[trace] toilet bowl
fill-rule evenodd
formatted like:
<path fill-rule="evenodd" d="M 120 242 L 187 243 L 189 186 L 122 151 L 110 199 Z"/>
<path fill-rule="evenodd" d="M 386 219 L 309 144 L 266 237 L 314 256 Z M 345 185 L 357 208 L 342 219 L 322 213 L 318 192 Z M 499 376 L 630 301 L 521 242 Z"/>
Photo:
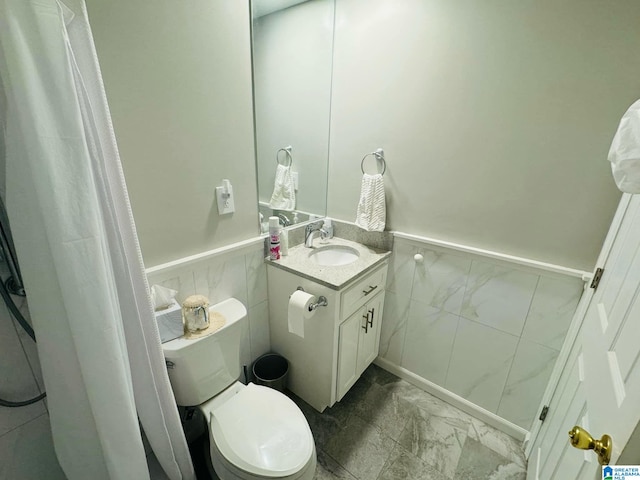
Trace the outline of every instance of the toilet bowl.
<path fill-rule="evenodd" d="M 241 371 L 240 352 L 240 335 L 242 322 L 246 320 L 246 309 L 238 300 L 230 299 L 209 308 L 225 317 L 226 323 L 220 330 L 208 336 L 192 339 L 182 337 L 163 344 L 163 350 L 168 366 L 169 377 L 178 405 L 196 407 L 203 413 L 208 429 L 211 465 L 221 480 L 285 479 L 290 480 L 310 480 L 314 477 L 316 466 L 316 453 L 313 437 L 307 421 L 300 409 L 292 400 L 282 393 L 267 387 L 252 384 L 244 385 L 237 381 Z"/>
<path fill-rule="evenodd" d="M 316 466 L 316 455 L 313 437 L 305 417 L 295 403 L 285 395 L 272 389 L 250 383 L 246 386 L 236 383 L 215 398 L 200 406 L 208 425 L 211 462 L 215 471 L 222 480 L 231 479 L 265 479 L 269 478 L 304 480 L 313 478 Z"/>

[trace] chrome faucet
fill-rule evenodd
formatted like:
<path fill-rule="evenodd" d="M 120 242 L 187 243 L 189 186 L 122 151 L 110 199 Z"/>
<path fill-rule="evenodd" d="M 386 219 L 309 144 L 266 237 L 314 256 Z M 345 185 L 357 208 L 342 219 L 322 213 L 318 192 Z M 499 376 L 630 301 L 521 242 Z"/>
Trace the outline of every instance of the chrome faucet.
<path fill-rule="evenodd" d="M 279 223 L 283 226 L 286 227 L 292 225 L 292 223 L 290 219 L 285 215 L 280 213 L 280 214 L 277 215 L 279 219 Z"/>
<path fill-rule="evenodd" d="M 315 224 L 310 224 L 305 227 L 305 241 L 304 245 L 308 248 L 313 248 L 313 241 L 319 232 L 322 239 L 326 239 L 329 234 L 322 227 L 322 223 L 320 222 Z"/>

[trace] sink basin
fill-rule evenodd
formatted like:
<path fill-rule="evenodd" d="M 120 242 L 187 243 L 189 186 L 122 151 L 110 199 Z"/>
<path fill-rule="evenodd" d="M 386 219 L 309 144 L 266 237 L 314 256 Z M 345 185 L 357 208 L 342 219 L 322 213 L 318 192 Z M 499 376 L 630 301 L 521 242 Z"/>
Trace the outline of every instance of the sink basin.
<path fill-rule="evenodd" d="M 347 265 L 354 262 L 359 258 L 359 254 L 357 250 L 351 247 L 346 246 L 332 245 L 333 246 L 319 247 L 309 254 L 310 259 L 320 266 L 340 266 Z"/>

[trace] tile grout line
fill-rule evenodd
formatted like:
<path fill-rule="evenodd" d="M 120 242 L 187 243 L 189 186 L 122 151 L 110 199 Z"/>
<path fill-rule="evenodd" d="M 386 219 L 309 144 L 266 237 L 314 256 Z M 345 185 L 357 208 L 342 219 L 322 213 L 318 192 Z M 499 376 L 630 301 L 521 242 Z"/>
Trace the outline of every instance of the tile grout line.
<path fill-rule="evenodd" d="M 402 345 L 400 357 L 400 365 L 401 367 L 404 361 L 405 351 L 406 344 L 407 332 L 409 328 L 409 321 L 411 309 L 411 303 L 413 300 L 413 292 L 415 285 L 415 281 L 416 273 L 417 269 L 415 260 L 412 264 L 413 271 L 411 275 L 411 287 L 409 293 L 409 302 L 407 310 L 405 319 L 404 334 L 402 341 Z M 421 249 L 418 249 L 418 253 L 423 254 Z M 409 261 L 410 263 L 412 260 L 411 255 Z"/>
<path fill-rule="evenodd" d="M 48 412 L 46 411 L 28 420 L 23 423 L 12 428 L 6 432 L 0 435 L 0 439 L 12 432 L 16 430 L 21 428 L 45 415 L 48 417 Z"/>
<path fill-rule="evenodd" d="M 9 320 L 12 324 L 19 343 L 32 376 L 34 382 L 40 395 L 44 392 L 44 385 L 40 385 L 40 382 L 39 382 L 30 358 L 20 334 L 18 322 L 8 310 L 10 310 L 7 307 L 8 316 Z M 27 303 L 27 310 L 28 308 L 28 302 L 25 296 L 23 300 L 19 309 L 18 309 L 23 316 L 22 309 Z M 29 341 L 34 341 L 34 345 L 36 340 L 32 340 L 29 336 Z M 39 356 L 36 348 L 36 354 L 38 357 L 39 362 Z"/>
<path fill-rule="evenodd" d="M 505 378 L 497 408 L 496 409 L 496 415 L 500 408 L 500 407 L 504 398 L 504 393 L 509 380 L 510 375 L 512 371 L 515 361 L 522 339 L 522 334 L 526 325 L 526 322 L 529 316 L 533 302 L 540 280 L 540 276 L 538 276 L 529 304 L 523 325 L 519 335 L 518 340 L 509 369 Z M 534 415 L 535 418 L 535 412 Z"/>

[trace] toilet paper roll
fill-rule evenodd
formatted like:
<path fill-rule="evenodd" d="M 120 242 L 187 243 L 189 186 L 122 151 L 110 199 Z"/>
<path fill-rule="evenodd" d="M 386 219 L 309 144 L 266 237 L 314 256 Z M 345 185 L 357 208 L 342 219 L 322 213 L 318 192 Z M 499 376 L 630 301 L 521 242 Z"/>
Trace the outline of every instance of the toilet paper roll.
<path fill-rule="evenodd" d="M 315 310 L 310 310 L 310 305 L 317 302 L 317 298 L 315 296 L 301 290 L 297 290 L 289 297 L 288 312 L 288 331 L 304 339 L 304 322 L 315 315 Z"/>

